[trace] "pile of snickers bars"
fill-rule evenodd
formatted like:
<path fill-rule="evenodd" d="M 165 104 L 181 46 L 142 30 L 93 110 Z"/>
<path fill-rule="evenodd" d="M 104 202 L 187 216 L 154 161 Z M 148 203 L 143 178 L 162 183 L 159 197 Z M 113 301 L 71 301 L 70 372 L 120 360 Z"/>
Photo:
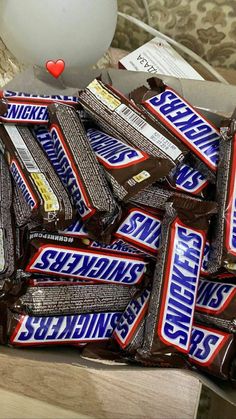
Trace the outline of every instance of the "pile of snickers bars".
<path fill-rule="evenodd" d="M 147 83 L 126 95 L 97 78 L 75 96 L 48 96 L 2 91 L 0 99 L 0 145 L 1 149 L 0 172 L 0 343 L 19 347 L 52 344 L 83 345 L 87 343 L 105 342 L 112 351 L 118 351 L 124 359 L 146 366 L 197 368 L 223 379 L 234 380 L 236 376 L 236 185 L 236 125 L 234 117 L 223 121 L 220 129 L 216 128 L 176 92 L 156 78 L 150 78 Z"/>

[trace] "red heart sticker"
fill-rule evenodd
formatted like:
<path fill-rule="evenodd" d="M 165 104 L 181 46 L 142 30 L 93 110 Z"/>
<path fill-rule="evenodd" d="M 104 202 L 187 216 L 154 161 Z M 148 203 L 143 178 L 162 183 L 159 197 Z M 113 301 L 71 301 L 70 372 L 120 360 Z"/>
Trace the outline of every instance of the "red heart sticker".
<path fill-rule="evenodd" d="M 54 61 L 50 60 L 46 62 L 46 68 L 51 75 L 56 78 L 57 78 L 61 75 L 64 70 L 65 66 L 65 62 L 61 59 L 60 59 L 56 61 Z"/>

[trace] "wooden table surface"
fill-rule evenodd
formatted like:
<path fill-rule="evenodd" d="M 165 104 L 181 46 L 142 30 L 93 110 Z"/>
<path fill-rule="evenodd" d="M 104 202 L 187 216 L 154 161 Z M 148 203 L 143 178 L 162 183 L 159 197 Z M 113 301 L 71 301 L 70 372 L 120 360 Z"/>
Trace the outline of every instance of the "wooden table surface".
<path fill-rule="evenodd" d="M 195 417 L 201 390 L 201 384 L 198 378 L 179 370 L 149 369 L 120 365 L 105 365 L 81 358 L 77 349 L 70 348 L 42 349 L 15 349 L 2 347 L 0 351 L 0 395 L 1 399 L 0 418 L 118 418 L 158 418 L 162 419 L 169 418 L 185 419 Z"/>

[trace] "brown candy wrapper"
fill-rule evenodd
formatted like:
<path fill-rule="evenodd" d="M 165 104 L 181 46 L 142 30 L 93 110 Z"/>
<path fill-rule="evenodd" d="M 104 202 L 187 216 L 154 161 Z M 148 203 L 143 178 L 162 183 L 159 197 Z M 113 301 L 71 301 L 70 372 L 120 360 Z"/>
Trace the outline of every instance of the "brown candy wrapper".
<path fill-rule="evenodd" d="M 160 175 L 164 161 L 151 156 L 144 152 L 132 146 L 97 129 L 89 128 L 87 131 L 87 136 L 100 164 L 104 167 L 109 181 L 112 187 L 114 195 L 119 199 L 127 201 L 132 196 L 136 194 L 140 189 L 150 185 L 160 178 Z"/>
<path fill-rule="evenodd" d="M 120 138 L 142 151 L 152 156 L 162 159 L 164 164 L 160 165 L 159 178 L 163 177 L 184 158 L 186 151 L 185 147 L 172 135 L 165 129 L 156 124 L 130 101 L 111 86 L 103 83 L 96 79 L 90 83 L 84 91 L 80 93 L 80 101 L 84 107 L 98 125 L 108 133 L 116 138 Z"/>
<path fill-rule="evenodd" d="M 224 132 L 223 136 L 220 143 L 220 156 L 218 168 L 217 185 L 217 195 L 218 211 L 214 221 L 214 226 L 212 229 L 212 236 L 211 251 L 208 270 L 211 274 L 217 271 L 221 266 L 232 272 L 236 272 L 236 206 L 236 127 L 236 118 L 233 118 L 228 130 Z"/>
<path fill-rule="evenodd" d="M 0 136 L 5 159 L 7 161 L 11 173 L 16 185 L 20 190 L 32 214 L 32 220 L 35 219 L 47 230 L 54 230 L 66 228 L 72 222 L 75 213 L 72 207 L 69 196 L 50 163 L 27 127 L 19 127 L 12 125 L 5 124 L 0 126 Z"/>
<path fill-rule="evenodd" d="M 161 246 L 157 261 L 148 313 L 146 321 L 144 343 L 142 347 L 137 353 L 137 359 L 147 365 L 159 365 L 163 360 L 170 366 L 178 366 L 183 356 L 188 353 L 190 345 L 192 327 L 198 283 L 209 220 L 211 216 L 215 211 L 215 204 L 211 202 L 195 202 L 185 199 L 177 198 L 171 203 L 167 204 L 166 214 L 162 226 Z"/>
<path fill-rule="evenodd" d="M 193 325 L 191 342 L 189 354 L 189 361 L 203 371 L 209 374 L 225 380 L 233 378 L 233 359 L 235 358 L 236 352 L 235 338 L 233 334 L 223 332 L 216 328 L 212 328 L 201 324 L 198 322 Z"/>
<path fill-rule="evenodd" d="M 48 107 L 50 118 L 50 130 L 55 150 L 58 158 L 58 162 L 64 171 L 63 179 L 71 196 L 79 214 L 83 221 L 86 222 L 86 226 L 91 233 L 97 237 L 103 235 L 112 228 L 115 221 L 119 215 L 119 208 L 112 195 L 103 171 L 98 162 L 90 144 L 87 138 L 86 133 L 76 112 L 72 107 L 59 104 L 53 104 Z"/>
<path fill-rule="evenodd" d="M 145 109 L 146 113 L 156 122 L 158 121 L 162 126 L 170 132 L 194 154 L 195 158 L 199 163 L 198 170 L 214 182 L 217 168 L 219 148 L 219 143 L 220 135 L 218 129 L 208 121 L 182 97 L 174 90 L 163 84 L 162 80 L 154 77 L 147 80 L 151 88 L 149 89 L 143 86 L 130 93 L 130 97 L 141 109 Z"/>

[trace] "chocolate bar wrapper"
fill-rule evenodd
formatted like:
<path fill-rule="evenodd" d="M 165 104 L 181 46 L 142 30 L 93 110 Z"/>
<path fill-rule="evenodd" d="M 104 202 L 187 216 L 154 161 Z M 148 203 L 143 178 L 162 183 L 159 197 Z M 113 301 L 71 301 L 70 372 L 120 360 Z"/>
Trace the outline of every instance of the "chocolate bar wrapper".
<path fill-rule="evenodd" d="M 149 258 L 151 256 L 135 247 L 130 245 L 122 240 L 116 239 L 111 242 L 111 244 L 108 244 L 100 242 L 86 238 L 87 239 L 82 239 L 82 242 L 86 245 L 87 245 L 91 248 L 96 248 L 110 251 L 109 250 L 120 253 L 137 255 L 138 256 L 145 257 Z"/>
<path fill-rule="evenodd" d="M 160 246 L 161 229 L 161 225 L 164 213 L 162 211 L 154 210 L 153 208 L 142 206 L 127 204 L 123 210 L 122 220 L 118 228 L 114 234 L 116 238 L 123 240 L 141 250 L 152 255 L 156 255 Z"/>
<path fill-rule="evenodd" d="M 204 314 L 206 313 L 201 313 L 196 311 L 194 317 L 196 322 L 199 322 L 203 324 L 212 326 L 229 333 L 236 333 L 236 319 L 235 317 L 230 320 L 226 320 L 226 319 L 220 317 L 220 313 L 219 316 Z"/>
<path fill-rule="evenodd" d="M 98 237 L 105 234 L 108 230 L 112 229 L 116 218 L 119 217 L 119 208 L 113 197 L 102 169 L 99 164 L 87 138 L 86 133 L 78 116 L 73 108 L 65 105 L 55 104 L 49 105 L 50 123 L 50 131 L 59 163 L 64 171 L 64 181 L 66 182 L 68 191 L 72 197 L 73 201 L 82 220 L 86 222 L 86 226 L 90 232 Z"/>
<path fill-rule="evenodd" d="M 61 286 L 80 285 L 84 285 L 97 284 L 93 281 L 83 280 L 72 277 L 55 277 L 51 276 L 34 274 L 34 275 L 28 277 L 26 281 L 26 284 L 30 287 L 50 287 L 57 286 L 55 287 Z"/>
<path fill-rule="evenodd" d="M 148 285 L 137 291 L 128 304 L 123 313 L 113 333 L 113 337 L 118 344 L 121 349 L 126 351 L 131 354 L 135 353 L 138 348 L 142 346 L 144 333 L 144 321 L 145 317 L 148 307 L 150 297 L 151 289 L 151 284 Z"/>
<path fill-rule="evenodd" d="M 132 196 L 136 194 L 140 189 L 152 184 L 160 177 L 159 175 L 163 162 L 132 146 L 97 129 L 91 128 L 87 130 L 87 136 L 100 164 L 104 167 L 108 178 L 112 186 L 113 192 L 118 199 L 127 201 Z"/>
<path fill-rule="evenodd" d="M 69 196 L 45 155 L 27 127 L 20 127 L 5 124 L 0 126 L 0 137 L 2 149 L 4 150 L 4 156 L 9 166 L 13 178 L 15 182 L 31 211 L 32 215 L 31 219 L 37 219 L 43 227 L 48 230 L 56 230 L 60 228 L 65 228 L 70 225 L 74 217 L 74 210 L 72 207 Z"/>
<path fill-rule="evenodd" d="M 135 287 L 115 287 L 109 284 L 96 284 L 88 285 L 72 284 L 69 286 L 48 286 L 43 288 L 33 287 L 28 287 L 25 294 L 24 294 L 10 307 L 11 311 L 32 316 L 50 316 L 89 313 L 108 311 L 123 311 L 131 299 L 135 292 Z"/>
<path fill-rule="evenodd" d="M 220 156 L 218 168 L 217 185 L 217 201 L 219 209 L 214 221 L 214 225 L 212 237 L 211 250 L 208 269 L 210 273 L 215 273 L 221 266 L 232 272 L 236 272 L 236 252 L 235 217 L 236 211 L 235 207 L 236 201 L 236 130 L 235 119 L 233 119 L 227 132 L 223 136 L 220 143 Z"/>
<path fill-rule="evenodd" d="M 122 313 L 118 311 L 110 312 L 106 310 L 98 313 L 89 313 L 55 316 L 31 316 L 14 313 L 2 305 L 1 310 L 2 313 L 0 321 L 0 343 L 21 347 L 28 346 L 41 346 L 52 345 L 75 344 L 106 341 L 111 338 L 114 329 Z"/>
<path fill-rule="evenodd" d="M 165 360 L 167 364 L 174 366 L 177 359 L 187 354 L 189 350 L 198 283 L 209 220 L 216 209 L 213 202 L 194 202 L 177 198 L 167 205 L 166 214 L 162 224 L 162 230 L 161 247 L 157 260 L 145 330 L 144 344 L 137 354 L 137 359 L 147 365 L 156 365 Z"/>
<path fill-rule="evenodd" d="M 189 195 L 187 196 L 183 193 L 177 191 L 166 187 L 160 182 L 158 182 L 146 188 L 139 192 L 138 194 L 131 198 L 129 202 L 134 203 L 145 206 L 148 206 L 152 208 L 157 209 L 164 211 L 166 206 L 166 203 L 170 200 L 174 199 L 176 197 L 192 200 L 190 201 L 195 202 L 201 202 L 201 199 Z"/>
<path fill-rule="evenodd" d="M 232 364 L 236 354 L 236 349 L 235 338 L 233 334 L 223 332 L 216 328 L 208 327 L 199 323 L 194 323 L 193 326 L 189 356 L 189 361 L 199 369 L 209 374 L 224 380 L 231 378 Z"/>
<path fill-rule="evenodd" d="M 4 160 L 2 155 L 0 155 L 0 282 L 6 278 L 11 276 L 15 269 L 16 258 L 15 249 L 15 228 L 13 220 L 12 201 L 12 185 L 9 171 L 7 166 Z"/>
<path fill-rule="evenodd" d="M 19 92 L 5 91 L 0 91 L 0 122 L 5 123 L 21 124 L 26 125 L 31 124 L 44 125 L 48 123 L 49 119 L 48 110 L 47 106 L 51 103 L 57 102 L 67 104 L 71 106 L 78 107 L 78 97 L 74 96 L 50 95 L 36 95 Z"/>
<path fill-rule="evenodd" d="M 50 234 L 38 232 L 31 232 L 29 235 L 29 245 L 22 266 L 26 273 L 46 275 L 58 277 L 74 277 L 78 279 L 93 281 L 99 283 L 108 283 L 120 285 L 134 285 L 140 283 L 143 279 L 145 274 L 148 270 L 149 264 L 142 255 L 138 255 L 120 253 L 116 251 L 93 248 L 85 245 L 81 240 L 55 234 Z"/>
<path fill-rule="evenodd" d="M 162 80 L 155 77 L 146 80 L 149 83 L 150 89 L 143 86 L 135 90 L 130 94 L 130 98 L 143 109 L 156 121 L 160 123 L 181 141 L 194 155 L 196 159 L 201 162 L 201 166 L 199 170 L 210 179 L 214 182 L 218 163 L 220 134 L 218 129 L 215 127 L 182 97 L 175 91 L 171 88 L 163 84 Z"/>
<path fill-rule="evenodd" d="M 77 238 L 81 238 L 80 239 L 89 237 L 89 233 L 85 225 L 81 219 L 79 218 L 81 217 L 77 217 L 70 226 L 63 230 L 59 230 L 59 232 L 57 233 L 64 235 Z"/>
<path fill-rule="evenodd" d="M 178 163 L 182 161 L 186 153 L 186 148 L 171 134 L 165 129 L 158 125 L 140 110 L 130 101 L 110 85 L 104 83 L 96 79 L 89 84 L 85 90 L 80 93 L 80 102 L 90 115 L 93 120 L 106 132 L 111 135 L 128 143 L 134 147 L 152 156 L 164 159 L 162 164 L 159 179 L 168 174 L 172 167 L 175 167 Z"/>
<path fill-rule="evenodd" d="M 196 311 L 205 314 L 227 320 L 231 320 L 236 319 L 236 283 L 230 282 L 214 281 L 210 278 L 209 280 L 201 277 L 199 281 L 198 290 L 196 304 Z"/>
<path fill-rule="evenodd" d="M 209 182 L 203 174 L 198 170 L 192 167 L 188 164 L 180 164 L 175 170 L 171 171 L 167 178 L 167 182 L 169 183 L 170 187 L 174 188 L 177 191 L 187 193 L 192 195 L 201 197 L 203 198 L 208 196 Z"/>

